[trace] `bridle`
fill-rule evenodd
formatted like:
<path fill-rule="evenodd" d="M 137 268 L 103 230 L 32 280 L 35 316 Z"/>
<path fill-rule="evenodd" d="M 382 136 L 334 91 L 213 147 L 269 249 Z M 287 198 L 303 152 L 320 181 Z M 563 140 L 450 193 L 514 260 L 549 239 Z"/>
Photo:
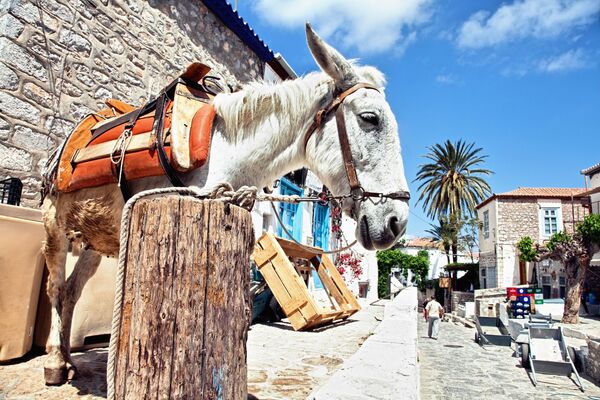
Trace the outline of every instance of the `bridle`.
<path fill-rule="evenodd" d="M 387 199 L 408 201 L 411 194 L 407 191 L 401 191 L 386 193 L 366 191 L 360 183 L 356 171 L 348 137 L 343 109 L 341 105 L 348 96 L 363 88 L 373 90 L 379 92 L 379 89 L 372 85 L 367 83 L 357 83 L 337 96 L 329 103 L 318 111 L 312 123 L 309 127 L 304 138 L 304 146 L 305 154 L 308 142 L 315 132 L 321 128 L 324 121 L 334 112 L 336 121 L 338 135 L 345 169 L 350 188 L 350 194 L 338 197 L 345 198 L 350 198 L 356 201 L 364 201 L 368 199 L 379 198 L 380 200 Z"/>

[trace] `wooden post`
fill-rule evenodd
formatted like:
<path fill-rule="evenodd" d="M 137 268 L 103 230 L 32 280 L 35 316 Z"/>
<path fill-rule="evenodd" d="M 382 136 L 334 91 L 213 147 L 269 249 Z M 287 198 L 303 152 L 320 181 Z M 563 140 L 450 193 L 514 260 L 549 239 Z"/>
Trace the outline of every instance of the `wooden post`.
<path fill-rule="evenodd" d="M 247 399 L 246 341 L 251 311 L 251 300 L 249 296 L 249 261 L 254 242 L 253 226 L 249 212 L 239 207 L 227 205 L 219 201 L 201 201 L 188 197 L 169 196 L 139 200 L 132 209 L 130 226 L 121 228 L 130 230 L 124 279 L 120 329 L 115 361 L 114 383 L 116 399 L 182 399 L 231 400 Z"/>

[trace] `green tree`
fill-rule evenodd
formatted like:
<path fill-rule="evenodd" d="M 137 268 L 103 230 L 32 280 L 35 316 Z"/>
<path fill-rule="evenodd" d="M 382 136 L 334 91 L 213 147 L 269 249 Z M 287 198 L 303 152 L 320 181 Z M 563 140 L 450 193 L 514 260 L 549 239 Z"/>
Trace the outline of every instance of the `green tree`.
<path fill-rule="evenodd" d="M 430 218 L 440 219 L 444 215 L 450 224 L 459 225 L 464 216 L 470 216 L 474 215 L 476 205 L 492 192 L 484 176 L 492 174 L 492 171 L 481 167 L 488 156 L 481 154 L 482 148 L 476 148 L 474 143 L 467 143 L 461 139 L 454 143 L 448 140 L 442 144 L 438 144 L 428 147 L 429 153 L 423 156 L 431 162 L 420 165 L 415 181 L 420 181 L 419 189 L 420 193 L 418 202 L 422 203 L 423 209 Z M 458 233 L 453 240 L 451 247 L 453 255 L 453 261 L 457 263 L 458 241 Z"/>
<path fill-rule="evenodd" d="M 534 244 L 532 239 L 528 237 L 522 238 L 517 244 L 521 261 L 539 261 L 545 259 L 551 259 L 560 261 L 565 265 L 566 283 L 566 289 L 565 302 L 562 323 L 578 323 L 582 289 L 586 271 L 589 266 L 592 255 L 600 249 L 600 214 L 590 214 L 576 226 L 576 231 L 573 235 L 563 232 L 559 232 L 553 235 L 545 246 Z"/>
<path fill-rule="evenodd" d="M 424 288 L 429 269 L 429 253 L 425 250 L 420 250 L 415 256 L 404 253 L 398 249 L 389 249 L 391 250 L 380 251 L 376 254 L 378 262 L 378 294 L 380 298 L 388 296 L 388 277 L 393 267 L 399 267 L 404 277 L 408 279 L 409 270 L 412 274 L 411 281 L 417 285 L 420 289 Z"/>

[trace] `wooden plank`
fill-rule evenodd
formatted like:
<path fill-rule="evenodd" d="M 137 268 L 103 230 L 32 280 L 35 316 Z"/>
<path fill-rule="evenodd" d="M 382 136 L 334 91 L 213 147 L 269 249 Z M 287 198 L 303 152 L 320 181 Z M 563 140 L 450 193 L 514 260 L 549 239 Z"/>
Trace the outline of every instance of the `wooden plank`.
<path fill-rule="evenodd" d="M 287 309 L 283 307 L 294 300 L 286 287 L 277 273 L 273 264 L 273 260 L 278 254 L 273 248 L 269 238 L 264 235 L 257 241 L 252 257 L 259 266 L 259 270 L 265 279 L 274 296 L 280 305 L 295 330 L 299 330 L 306 324 L 306 320 L 299 309 Z M 257 260 L 264 260 L 269 259 L 261 265 Z"/>
<path fill-rule="evenodd" d="M 303 329 L 308 322 L 319 312 L 302 278 L 297 273 L 293 265 L 289 260 L 286 254 L 278 243 L 277 239 L 271 233 L 265 233 L 257 242 L 262 250 L 257 253 L 255 259 L 264 259 L 270 257 L 270 261 L 259 268 L 277 300 L 288 317 L 295 330 Z M 290 299 L 302 301 L 302 305 L 297 310 L 286 310 L 282 305 L 290 303 Z M 265 270 L 266 274 L 262 272 Z"/>
<path fill-rule="evenodd" d="M 289 260 L 286 254 L 279 244 L 278 239 L 274 235 L 267 233 L 270 243 L 277 252 L 278 254 L 274 260 L 274 261 L 279 259 L 281 264 L 286 266 L 285 268 L 277 269 L 278 273 L 283 273 L 282 280 L 290 292 L 290 294 L 293 298 L 304 299 L 307 301 L 305 305 L 300 308 L 300 310 L 307 321 L 310 321 L 318 312 L 318 308 L 303 280 L 296 271 L 293 265 Z"/>
<path fill-rule="evenodd" d="M 310 260 L 317 272 L 320 278 L 328 292 L 333 297 L 339 308 L 343 311 L 349 308 L 348 303 L 340 290 L 330 277 L 326 270 L 322 265 L 322 262 L 319 262 L 319 258 L 322 260 L 324 258 L 322 257 L 315 257 Z"/>
<path fill-rule="evenodd" d="M 322 261 L 322 265 L 329 274 L 329 275 L 341 293 L 348 304 L 350 304 L 351 308 L 357 310 L 357 311 L 361 309 L 360 305 L 353 294 L 350 291 L 343 280 L 343 279 L 333 264 L 331 260 L 327 255 L 323 255 L 321 261 Z"/>
<path fill-rule="evenodd" d="M 77 150 L 73 158 L 73 163 L 77 164 L 78 163 L 109 157 L 113 152 L 118 141 L 118 139 L 109 141 L 93 145 Z M 148 149 L 152 132 L 145 133 L 142 133 L 131 136 L 127 146 L 126 153 L 128 153 Z M 165 143 L 170 143 L 170 136 L 166 136 Z"/>
<path fill-rule="evenodd" d="M 318 254 L 321 254 L 323 250 L 322 249 L 310 246 L 300 246 L 296 243 L 292 241 L 277 237 L 277 241 L 282 248 L 289 257 L 293 257 L 309 259 L 313 257 Z"/>

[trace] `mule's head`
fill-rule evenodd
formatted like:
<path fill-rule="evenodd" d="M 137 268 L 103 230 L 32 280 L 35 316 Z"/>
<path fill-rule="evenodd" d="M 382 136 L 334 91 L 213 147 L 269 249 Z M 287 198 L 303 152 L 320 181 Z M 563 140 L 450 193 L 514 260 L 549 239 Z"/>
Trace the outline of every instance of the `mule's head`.
<path fill-rule="evenodd" d="M 306 29 L 308 45 L 314 58 L 321 68 L 333 81 L 336 93 L 340 93 L 359 83 L 366 83 L 378 87 L 379 91 L 361 88 L 347 97 L 340 107 L 344 113 L 347 132 L 353 159 L 359 182 L 365 191 L 387 193 L 408 190 L 401 157 L 397 123 L 393 113 L 383 94 L 384 79 L 382 74 L 373 67 L 359 67 L 348 61 L 337 51 L 322 40 L 307 23 Z M 357 239 L 367 249 L 386 249 L 393 245 L 405 232 L 408 219 L 408 200 L 373 199 L 364 201 L 345 200 L 343 204 L 344 211 L 357 221 Z M 309 164 L 322 181 L 328 186 L 334 195 L 350 194 L 350 185 L 342 157 L 335 116 L 331 115 L 322 125 L 321 129 L 313 135 L 308 143 L 306 153 Z"/>

